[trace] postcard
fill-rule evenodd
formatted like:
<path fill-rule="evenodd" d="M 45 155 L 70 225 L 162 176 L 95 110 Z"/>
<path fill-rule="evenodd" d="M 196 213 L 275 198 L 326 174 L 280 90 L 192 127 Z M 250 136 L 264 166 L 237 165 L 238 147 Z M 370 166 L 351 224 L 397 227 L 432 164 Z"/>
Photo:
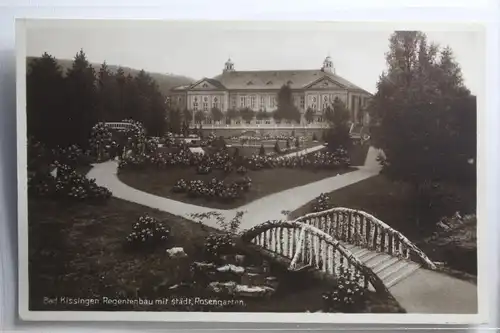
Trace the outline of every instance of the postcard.
<path fill-rule="evenodd" d="M 484 291 L 483 236 L 477 217 L 484 218 L 477 205 L 481 193 L 477 133 L 480 123 L 478 108 L 484 107 L 484 29 L 473 25 L 415 24 L 404 26 L 390 23 L 89 20 L 23 20 L 17 21 L 19 224 L 19 313 L 23 320 L 203 321 L 371 323 L 474 323 L 484 319 Z"/>

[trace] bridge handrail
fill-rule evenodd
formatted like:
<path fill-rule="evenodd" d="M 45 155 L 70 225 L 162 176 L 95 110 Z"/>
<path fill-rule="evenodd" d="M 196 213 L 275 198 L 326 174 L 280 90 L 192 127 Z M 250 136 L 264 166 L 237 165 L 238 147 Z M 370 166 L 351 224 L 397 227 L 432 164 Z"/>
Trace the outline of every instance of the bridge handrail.
<path fill-rule="evenodd" d="M 400 232 L 394 229 L 379 219 L 372 215 L 366 212 L 349 208 L 341 207 L 336 207 L 324 211 L 316 212 L 307 214 L 296 219 L 293 221 L 300 222 L 309 224 L 306 220 L 323 217 L 331 213 L 340 213 L 357 214 L 365 218 L 365 219 L 381 228 L 385 231 L 393 235 L 396 234 L 399 239 L 421 260 L 424 265 L 431 269 L 435 269 L 436 265 L 428 258 L 422 250 L 421 250 L 412 242 Z"/>
<path fill-rule="evenodd" d="M 305 237 L 305 231 L 309 232 L 330 245 L 333 246 L 334 251 L 336 250 L 357 270 L 361 273 L 366 280 L 372 285 L 377 292 L 390 295 L 390 293 L 381 279 L 368 267 L 363 263 L 339 241 L 330 235 L 318 228 L 306 223 L 295 221 L 271 220 L 258 225 L 244 231 L 239 235 L 244 242 L 249 242 L 257 236 L 264 233 L 268 230 L 280 228 L 301 229 L 299 240 L 289 268 L 294 268 L 297 262 Z"/>

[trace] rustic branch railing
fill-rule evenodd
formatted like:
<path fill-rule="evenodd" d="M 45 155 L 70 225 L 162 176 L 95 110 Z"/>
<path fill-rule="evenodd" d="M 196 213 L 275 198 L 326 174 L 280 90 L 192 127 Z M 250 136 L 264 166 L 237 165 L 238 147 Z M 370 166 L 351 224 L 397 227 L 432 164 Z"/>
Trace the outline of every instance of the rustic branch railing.
<path fill-rule="evenodd" d="M 402 234 L 389 226 L 375 217 L 365 212 L 347 208 L 341 208 L 339 207 L 315 213 L 311 213 L 296 219 L 295 222 L 302 222 L 315 227 L 323 231 L 334 238 L 351 244 L 367 248 L 374 251 L 386 253 L 390 255 L 419 262 L 428 268 L 432 269 L 436 268 L 435 264 L 415 245 Z"/>
<path fill-rule="evenodd" d="M 336 239 L 325 232 L 311 225 L 295 221 L 284 221 L 276 220 L 266 222 L 243 232 L 241 238 L 244 242 L 256 245 L 258 249 L 263 249 L 274 259 L 289 263 L 289 270 L 296 270 L 300 267 L 311 267 L 323 273 L 334 277 L 339 274 L 341 267 L 346 267 L 351 274 L 359 273 L 362 277 L 361 283 L 364 288 L 371 286 L 379 293 L 390 294 L 383 282 L 374 272 L 360 261 Z"/>

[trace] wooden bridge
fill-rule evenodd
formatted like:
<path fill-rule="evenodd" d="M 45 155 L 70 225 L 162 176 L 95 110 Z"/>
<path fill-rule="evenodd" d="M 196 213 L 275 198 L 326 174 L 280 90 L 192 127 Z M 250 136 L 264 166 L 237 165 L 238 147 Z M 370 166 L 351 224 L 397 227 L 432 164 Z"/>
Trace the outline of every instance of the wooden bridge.
<path fill-rule="evenodd" d="M 389 289 L 422 268 L 435 269 L 435 264 L 420 250 L 402 234 L 368 213 L 346 208 L 335 208 L 325 211 L 309 214 L 292 221 L 269 221 L 244 231 L 241 236 L 243 241 L 266 256 L 286 264 L 292 272 L 308 269 L 321 276 L 335 278 L 342 266 L 349 269 L 352 275 L 358 273 L 362 276 L 362 283 L 364 287 L 385 294 L 390 294 Z"/>

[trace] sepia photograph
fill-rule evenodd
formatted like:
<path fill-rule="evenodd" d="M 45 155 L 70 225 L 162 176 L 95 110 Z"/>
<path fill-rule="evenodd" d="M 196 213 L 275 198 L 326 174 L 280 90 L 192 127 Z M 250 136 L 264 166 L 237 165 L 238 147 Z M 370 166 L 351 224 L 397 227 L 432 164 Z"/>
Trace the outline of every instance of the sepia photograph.
<path fill-rule="evenodd" d="M 153 311 L 160 320 L 196 320 L 196 313 L 294 314 L 323 322 L 338 321 L 346 314 L 394 315 L 400 322 L 410 315 L 475 315 L 479 314 L 478 216 L 477 165 L 478 104 L 485 74 L 483 30 L 473 25 L 415 24 L 408 30 L 389 23 L 72 20 L 23 20 L 18 22 L 18 115 L 19 165 L 20 315 L 26 319 L 55 319 L 76 312 L 81 321 L 88 312 L 117 320 L 130 320 Z"/>

